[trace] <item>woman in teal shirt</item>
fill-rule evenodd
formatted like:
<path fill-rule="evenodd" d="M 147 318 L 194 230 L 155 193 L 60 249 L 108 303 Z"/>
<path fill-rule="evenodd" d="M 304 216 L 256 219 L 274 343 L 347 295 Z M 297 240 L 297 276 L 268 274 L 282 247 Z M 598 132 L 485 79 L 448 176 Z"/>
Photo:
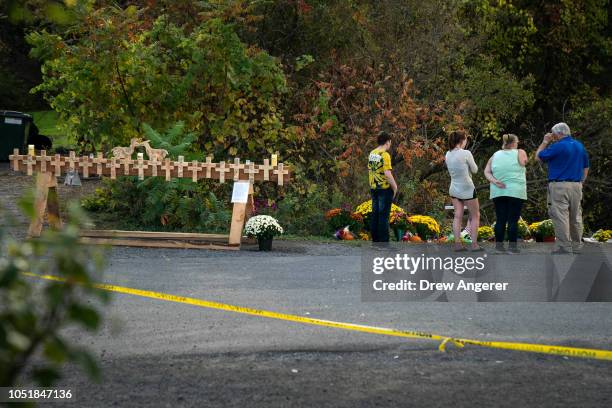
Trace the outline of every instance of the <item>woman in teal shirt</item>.
<path fill-rule="evenodd" d="M 490 183 L 490 198 L 494 200 L 496 214 L 495 235 L 497 250 L 504 251 L 504 241 L 507 229 L 509 244 L 509 251 L 515 253 L 519 252 L 517 245 L 518 231 L 518 222 L 520 218 L 523 202 L 527 199 L 526 178 L 526 171 L 525 167 L 528 160 L 526 152 L 518 147 L 518 137 L 513 134 L 503 134 L 503 147 L 489 159 L 485 169 L 485 176 Z"/>

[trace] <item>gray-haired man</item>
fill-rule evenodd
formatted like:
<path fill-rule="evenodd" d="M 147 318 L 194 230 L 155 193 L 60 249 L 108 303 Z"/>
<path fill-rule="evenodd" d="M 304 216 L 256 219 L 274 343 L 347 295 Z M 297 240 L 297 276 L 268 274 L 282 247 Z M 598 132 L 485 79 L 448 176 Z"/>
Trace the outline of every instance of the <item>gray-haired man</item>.
<path fill-rule="evenodd" d="M 555 228 L 555 235 L 560 247 L 558 252 L 570 252 L 573 248 L 575 252 L 581 250 L 583 229 L 581 201 L 582 197 L 582 186 L 587 177 L 590 164 L 588 155 L 582 143 L 572 138 L 569 126 L 565 123 L 558 123 L 552 127 L 551 133 L 546 134 L 536 153 L 536 158 L 548 164 L 548 211 Z"/>

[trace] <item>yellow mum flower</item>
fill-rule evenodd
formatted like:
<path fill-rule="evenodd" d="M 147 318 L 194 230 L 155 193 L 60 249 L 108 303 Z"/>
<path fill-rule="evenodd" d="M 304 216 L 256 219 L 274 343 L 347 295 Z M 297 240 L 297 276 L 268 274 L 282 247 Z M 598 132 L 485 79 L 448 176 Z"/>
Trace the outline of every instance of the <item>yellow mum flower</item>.
<path fill-rule="evenodd" d="M 372 211 L 372 202 L 373 201 L 369 200 L 364 202 L 358 206 L 357 207 L 354 212 L 363 216 L 364 218 L 368 216 Z M 400 207 L 394 204 L 392 204 L 390 215 L 390 219 L 392 214 L 396 212 L 404 212 L 404 210 Z"/>

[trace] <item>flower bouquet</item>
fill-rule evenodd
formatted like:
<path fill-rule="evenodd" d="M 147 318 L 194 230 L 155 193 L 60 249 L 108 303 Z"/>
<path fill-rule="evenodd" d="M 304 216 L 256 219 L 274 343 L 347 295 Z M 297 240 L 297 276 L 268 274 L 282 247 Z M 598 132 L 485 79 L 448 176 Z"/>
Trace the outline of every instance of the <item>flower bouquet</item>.
<path fill-rule="evenodd" d="M 611 240 L 612 240 L 612 230 L 607 230 L 599 229 L 593 234 L 592 238 L 598 242 L 607 242 Z"/>
<path fill-rule="evenodd" d="M 494 231 L 492 227 L 486 225 L 484 226 L 480 226 L 478 230 L 478 240 L 481 241 L 487 241 L 491 240 L 494 236 Z"/>
<path fill-rule="evenodd" d="M 423 240 L 427 240 L 435 238 L 439 235 L 441 231 L 440 226 L 437 221 L 433 218 L 429 216 L 419 215 L 414 215 L 409 217 L 408 216 L 408 221 L 413 224 L 417 235 Z"/>
<path fill-rule="evenodd" d="M 325 218 L 328 224 L 329 230 L 337 236 L 339 231 L 340 231 L 347 227 L 352 231 L 358 232 L 363 229 L 363 217 L 359 214 L 350 212 L 349 210 L 341 208 L 330 209 L 325 215 Z"/>
<path fill-rule="evenodd" d="M 532 223 L 529 227 L 530 234 L 535 238 L 536 242 L 555 242 L 554 226 L 552 220 L 548 219 L 538 222 Z"/>
<path fill-rule="evenodd" d="M 412 225 L 408 219 L 408 215 L 402 211 L 396 211 L 390 213 L 390 225 L 393 231 L 394 231 L 395 237 L 398 242 L 403 238 L 406 232 L 414 232 Z"/>
<path fill-rule="evenodd" d="M 260 251 L 271 251 L 273 236 L 283 234 L 283 229 L 275 218 L 267 215 L 257 215 L 248 220 L 245 227 L 245 232 L 248 237 L 257 237 Z"/>
<path fill-rule="evenodd" d="M 353 214 L 356 214 L 362 217 L 363 228 L 368 232 L 370 228 L 370 218 L 372 211 L 372 201 L 368 200 L 358 205 Z M 395 212 L 404 212 L 404 210 L 400 207 L 395 204 L 392 204 L 391 208 L 390 219 L 392 214 Z"/>
<path fill-rule="evenodd" d="M 532 224 L 530 225 L 521 217 L 518 222 L 517 237 L 524 240 L 534 236 L 531 230 L 531 225 L 534 225 Z M 496 223 L 495 222 L 490 226 L 494 230 Z M 506 230 L 505 240 L 508 240 L 508 233 Z"/>

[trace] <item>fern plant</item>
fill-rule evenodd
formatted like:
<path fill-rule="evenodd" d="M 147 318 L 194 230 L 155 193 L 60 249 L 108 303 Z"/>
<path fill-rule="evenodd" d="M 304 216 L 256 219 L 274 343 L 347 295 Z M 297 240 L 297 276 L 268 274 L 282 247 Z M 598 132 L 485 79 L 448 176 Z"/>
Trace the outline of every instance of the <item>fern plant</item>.
<path fill-rule="evenodd" d="M 175 159 L 180 155 L 186 156 L 186 154 L 196 139 L 196 133 L 190 132 L 184 134 L 185 123 L 182 121 L 178 121 L 167 129 L 165 132 L 159 132 L 152 128 L 149 124 L 145 123 L 143 125 L 144 132 L 152 147 L 167 150 L 170 158 Z"/>

